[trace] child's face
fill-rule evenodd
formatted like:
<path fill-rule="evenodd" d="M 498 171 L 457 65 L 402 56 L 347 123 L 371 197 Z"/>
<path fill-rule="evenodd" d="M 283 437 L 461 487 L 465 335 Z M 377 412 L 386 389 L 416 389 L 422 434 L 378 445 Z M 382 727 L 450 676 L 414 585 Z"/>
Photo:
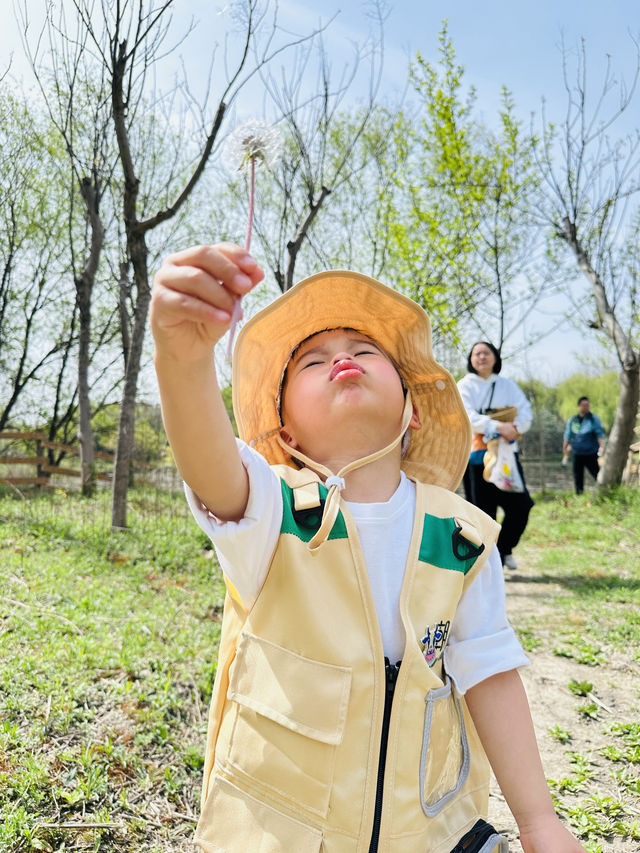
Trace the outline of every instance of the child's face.
<path fill-rule="evenodd" d="M 385 446 L 398 435 L 404 403 L 404 394 L 400 377 L 393 363 L 375 342 L 356 331 L 339 329 L 319 333 L 305 341 L 294 354 L 288 366 L 282 401 L 283 436 L 290 444 L 318 461 L 336 449 L 336 442 L 343 444 L 353 443 L 354 449 L 376 444 L 370 452 Z"/>

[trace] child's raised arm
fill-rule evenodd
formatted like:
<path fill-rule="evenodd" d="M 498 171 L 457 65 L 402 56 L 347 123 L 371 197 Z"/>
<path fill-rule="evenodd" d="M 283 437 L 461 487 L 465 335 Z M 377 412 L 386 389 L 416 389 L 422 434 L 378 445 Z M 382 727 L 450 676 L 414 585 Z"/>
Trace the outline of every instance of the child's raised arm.
<path fill-rule="evenodd" d="M 215 515 L 224 521 L 242 518 L 248 498 L 248 479 L 238 453 L 233 432 L 218 386 L 213 355 L 214 346 L 229 328 L 236 299 L 251 290 L 263 277 L 263 272 L 252 257 L 240 247 L 226 242 L 215 246 L 199 246 L 168 256 L 154 278 L 151 307 L 151 327 L 155 342 L 155 363 L 160 392 L 164 424 L 178 468 L 184 480 Z"/>

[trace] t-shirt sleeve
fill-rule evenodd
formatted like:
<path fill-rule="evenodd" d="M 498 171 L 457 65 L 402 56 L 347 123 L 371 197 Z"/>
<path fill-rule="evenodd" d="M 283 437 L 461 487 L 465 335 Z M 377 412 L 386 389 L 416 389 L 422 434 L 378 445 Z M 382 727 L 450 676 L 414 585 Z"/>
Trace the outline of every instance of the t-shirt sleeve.
<path fill-rule="evenodd" d="M 185 484 L 187 501 L 197 523 L 212 541 L 226 581 L 231 583 L 245 608 L 249 610 L 253 605 L 264 582 L 277 543 L 283 512 L 282 495 L 279 479 L 262 456 L 243 442 L 237 439 L 240 455 L 249 477 L 249 498 L 244 517 L 238 521 L 221 522 L 202 503 L 194 492 Z"/>
<path fill-rule="evenodd" d="M 487 678 L 528 664 L 528 660 L 507 618 L 504 579 L 502 565 L 498 550 L 494 546 L 486 565 L 462 596 L 457 608 L 448 644 L 444 653 L 444 666 L 458 693 L 463 695 L 469 689 Z"/>

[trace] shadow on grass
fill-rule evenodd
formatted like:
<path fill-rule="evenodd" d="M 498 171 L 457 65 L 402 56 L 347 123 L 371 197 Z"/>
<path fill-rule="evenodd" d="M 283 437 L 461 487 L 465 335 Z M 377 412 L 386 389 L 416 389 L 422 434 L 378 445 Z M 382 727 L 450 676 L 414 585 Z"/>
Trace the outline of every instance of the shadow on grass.
<path fill-rule="evenodd" d="M 579 593 L 593 594 L 594 592 L 619 591 L 634 593 L 640 592 L 640 578 L 629 578 L 614 576 L 571 575 L 567 576 L 544 573 L 539 575 L 526 575 L 515 572 L 509 574 L 508 578 L 513 582 L 528 584 L 553 585 L 558 585 Z"/>

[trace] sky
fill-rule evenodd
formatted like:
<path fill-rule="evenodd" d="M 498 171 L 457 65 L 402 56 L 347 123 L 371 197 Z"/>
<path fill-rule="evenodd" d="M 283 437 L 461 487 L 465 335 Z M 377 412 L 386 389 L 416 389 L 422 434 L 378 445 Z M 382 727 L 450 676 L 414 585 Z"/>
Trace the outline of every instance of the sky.
<path fill-rule="evenodd" d="M 388 16 L 384 25 L 385 59 L 381 94 L 393 99 L 405 87 L 408 62 L 419 50 L 427 60 L 436 58 L 438 34 L 446 17 L 458 60 L 465 68 L 465 80 L 476 89 L 478 110 L 488 124 L 494 123 L 503 84 L 511 90 L 518 115 L 527 122 L 532 112 L 539 114 L 543 97 L 549 117 L 562 120 L 565 101 L 562 79 L 562 44 L 574 55 L 583 37 L 586 41 L 590 74 L 594 84 L 602 79 L 608 55 L 617 74 L 628 80 L 634 70 L 635 50 L 631 35 L 640 36 L 640 7 L 637 0 L 584 0 L 578 3 L 538 0 L 534 3 L 494 0 L 388 0 Z M 331 21 L 324 35 L 324 44 L 336 68 L 351 54 L 353 41 L 362 41 L 370 26 L 365 4 L 352 0 L 322 0 L 280 0 L 279 23 L 294 34 L 308 32 L 311 27 Z M 196 25 L 181 55 L 193 85 L 205 77 L 213 45 L 223 39 L 226 31 L 233 40 L 233 0 L 178 0 L 174 20 L 175 33 L 182 32 L 191 19 Z M 581 367 L 597 348 L 591 332 L 574 330 L 568 322 L 526 353 L 507 361 L 505 372 L 517 376 L 534 376 L 553 384 Z M 12 77 L 29 82 L 29 70 L 23 59 L 18 30 L 13 15 L 3 13 L 3 25 L 0 29 L 0 68 L 4 68 L 12 54 Z M 260 84 L 256 81 L 235 105 L 238 117 L 254 117 L 261 107 Z M 528 318 L 528 330 L 542 329 L 568 307 L 560 299 L 545 304 L 543 313 Z M 34 22 L 47 0 L 18 0 L 29 12 Z M 0 6 L 9 12 L 14 0 L 0 0 Z M 175 66 L 166 71 L 168 76 L 176 71 Z"/>

